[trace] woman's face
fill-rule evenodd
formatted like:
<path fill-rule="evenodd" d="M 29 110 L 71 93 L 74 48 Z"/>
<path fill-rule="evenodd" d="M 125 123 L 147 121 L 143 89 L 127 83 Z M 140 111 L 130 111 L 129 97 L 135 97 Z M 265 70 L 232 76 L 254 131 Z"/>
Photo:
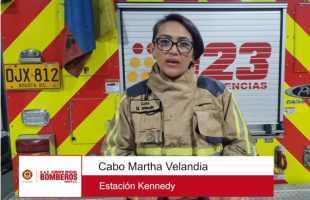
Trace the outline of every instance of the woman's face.
<path fill-rule="evenodd" d="M 180 53 L 174 44 L 170 50 L 163 51 L 158 48 L 158 41 L 152 44 L 152 56 L 156 59 L 160 69 L 162 70 L 164 74 L 171 78 L 175 78 L 182 75 L 186 72 L 191 61 L 193 61 L 193 47 L 190 52 L 184 53 Z M 167 22 L 161 25 L 156 36 L 156 38 L 170 39 L 174 42 L 184 41 L 194 42 L 193 41 L 192 36 L 187 30 L 181 23 L 172 21 L 173 22 Z M 159 45 L 164 45 L 169 40 L 163 40 Z M 185 46 L 189 44 L 186 42 L 184 44 L 182 43 L 178 46 Z"/>

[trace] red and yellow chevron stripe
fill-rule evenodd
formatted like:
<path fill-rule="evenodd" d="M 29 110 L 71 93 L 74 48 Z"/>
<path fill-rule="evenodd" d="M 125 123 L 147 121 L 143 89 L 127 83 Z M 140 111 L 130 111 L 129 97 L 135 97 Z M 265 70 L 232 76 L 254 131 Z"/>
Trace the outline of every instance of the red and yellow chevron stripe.
<path fill-rule="evenodd" d="M 119 79 L 118 58 L 118 37 L 117 30 L 112 30 L 96 40 L 96 49 L 86 64 L 90 69 L 88 77 L 81 74 L 78 79 L 69 74 L 66 70 L 62 69 L 63 87 L 58 90 L 20 91 L 7 91 L 13 164 L 16 169 L 17 163 L 15 141 L 20 134 L 31 134 L 56 133 L 57 154 L 71 154 L 86 155 L 90 153 L 99 153 L 102 141 L 105 133 L 97 130 L 107 130 L 107 120 L 112 119 L 117 104 L 120 98 L 119 94 L 105 94 L 105 79 Z M 64 24 L 64 8 L 61 0 L 13 0 L 15 1 L 1 5 L 2 38 L 5 63 L 18 63 L 18 56 L 21 51 L 30 48 L 35 48 L 43 52 L 44 62 L 58 62 L 63 64 Z M 266 143 L 262 140 L 258 140 L 257 146 L 259 155 L 273 156 L 275 146 L 284 145 L 287 151 L 288 167 L 286 171 L 286 183 L 310 182 L 310 167 L 303 167 L 303 153 L 306 145 L 310 145 L 310 129 L 307 124 L 310 113 L 310 103 L 296 105 L 296 115 L 285 115 L 284 125 L 286 130 L 284 139 L 276 139 L 271 143 Z M 306 2 L 303 0 L 289 0 L 287 15 L 286 64 L 285 89 L 297 85 L 310 84 L 310 61 L 307 54 L 303 49 L 310 46 L 310 25 L 304 17 L 296 18 L 294 14 L 297 4 Z M 48 110 L 51 118 L 50 125 L 43 127 L 29 127 L 22 124 L 21 119 L 21 111 L 27 109 L 36 109 L 43 108 Z M 74 117 L 73 132 L 76 137 L 76 141 L 71 141 L 70 131 L 69 102 L 73 103 L 72 112 Z M 276 0 L 232 0 L 228 2 L 273 2 Z M 14 177 L 15 189 L 18 190 L 17 171 L 14 169 Z M 193 2 L 221 2 L 221 0 L 193 0 Z M 294 72 L 294 65 L 298 65 L 300 70 L 309 73 Z M 285 95 L 284 105 L 292 107 L 286 104 L 287 99 L 295 99 Z M 153 2 L 171 1 L 175 0 L 154 0 Z M 147 0 L 126 0 L 135 1 L 151 2 Z M 298 46 L 299 51 L 295 51 Z"/>
<path fill-rule="evenodd" d="M 118 79 L 118 55 L 117 30 L 113 30 L 100 37 L 96 42 L 96 49 L 86 64 L 90 69 L 89 73 L 93 76 L 81 76 L 77 79 L 69 74 L 63 68 L 62 72 L 64 85 L 60 90 L 56 91 L 49 90 L 33 91 L 7 91 L 12 149 L 13 165 L 16 166 L 17 159 L 16 154 L 15 141 L 20 134 L 56 133 L 57 154 L 69 154 L 86 155 L 89 153 L 99 153 L 100 144 L 97 143 L 102 140 L 107 128 L 107 120 L 111 120 L 117 104 L 119 100 L 119 94 L 105 94 L 105 79 Z M 39 1 L 33 0 L 26 1 L 16 0 L 3 6 L 1 11 L 2 15 L 3 37 L 4 63 L 18 63 L 18 56 L 21 51 L 30 48 L 35 48 L 43 52 L 43 58 L 45 62 L 58 62 L 63 63 L 63 50 L 64 8 L 60 0 L 43 0 Z M 22 124 L 21 119 L 21 111 L 25 109 L 34 109 L 43 108 L 48 110 L 50 115 L 51 120 L 49 125 L 44 127 L 29 127 Z M 75 102 L 77 106 L 72 109 L 74 118 L 73 131 L 77 140 L 72 143 L 70 135 L 70 126 L 68 105 L 69 101 Z M 17 176 L 17 171 L 14 170 L 15 189 L 18 189 Z M 91 129 L 89 128 L 101 125 L 100 129 Z M 86 98 L 92 100 L 84 102 Z M 97 130 L 104 130 L 101 132 Z M 88 141 L 90 137 L 92 140 Z"/>
<path fill-rule="evenodd" d="M 310 178 L 310 167 L 303 167 L 303 154 L 306 145 L 310 145 L 310 128 L 306 124 L 310 114 L 310 103 L 294 105 L 296 108 L 296 115 L 285 115 L 284 125 L 285 129 L 284 138 L 280 139 L 276 139 L 273 143 L 264 143 L 263 140 L 258 140 L 257 146 L 259 155 L 274 155 L 274 148 L 279 145 L 283 145 L 286 149 L 287 159 L 289 164 L 286 170 L 286 177 L 285 179 L 287 183 L 292 183 L 309 182 Z M 300 3 L 305 3 L 305 1 L 299 0 L 289 0 L 288 3 L 287 15 L 286 42 L 286 58 L 285 62 L 286 66 L 285 83 L 285 90 L 290 87 L 310 83 L 310 73 L 294 73 L 294 65 L 296 62 L 305 69 L 304 71 L 310 71 L 310 63 L 306 56 L 307 56 L 306 51 L 299 51 L 295 53 L 296 47 L 301 48 L 308 47 L 310 38 L 309 24 L 305 23 L 305 19 L 294 19 L 295 7 Z M 293 106 L 286 103 L 287 99 L 298 99 L 284 95 L 284 106 L 289 107 Z M 284 0 L 279 0 L 278 2 L 283 1 Z M 307 99 L 304 100 L 308 103 Z"/>

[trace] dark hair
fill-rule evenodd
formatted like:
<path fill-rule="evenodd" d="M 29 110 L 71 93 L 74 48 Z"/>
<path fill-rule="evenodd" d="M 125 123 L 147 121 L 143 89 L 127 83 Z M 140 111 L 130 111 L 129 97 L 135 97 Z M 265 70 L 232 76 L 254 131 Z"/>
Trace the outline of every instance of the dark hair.
<path fill-rule="evenodd" d="M 194 45 L 193 47 L 194 51 L 194 59 L 195 61 L 198 60 L 203 53 L 204 49 L 204 44 L 202 38 L 198 29 L 194 23 L 185 17 L 179 14 L 169 14 L 169 15 L 160 20 L 154 25 L 153 29 L 153 33 L 152 42 L 154 42 L 160 26 L 167 22 L 174 21 L 181 23 L 187 30 L 191 35 L 193 39 Z"/>

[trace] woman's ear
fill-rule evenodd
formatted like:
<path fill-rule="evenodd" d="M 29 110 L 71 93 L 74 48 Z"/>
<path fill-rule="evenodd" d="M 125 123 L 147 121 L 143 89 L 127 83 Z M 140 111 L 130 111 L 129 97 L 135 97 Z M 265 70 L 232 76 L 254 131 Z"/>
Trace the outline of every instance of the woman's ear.
<path fill-rule="evenodd" d="M 154 43 L 151 43 L 151 50 L 150 48 L 153 58 L 156 59 L 156 55 L 155 57 L 156 52 Z"/>
<path fill-rule="evenodd" d="M 191 62 L 195 62 L 193 63 L 197 62 L 195 60 L 195 53 L 194 51 L 192 57 Z"/>
<path fill-rule="evenodd" d="M 188 68 L 189 69 L 195 65 L 195 62 L 191 60 L 189 65 Z"/>

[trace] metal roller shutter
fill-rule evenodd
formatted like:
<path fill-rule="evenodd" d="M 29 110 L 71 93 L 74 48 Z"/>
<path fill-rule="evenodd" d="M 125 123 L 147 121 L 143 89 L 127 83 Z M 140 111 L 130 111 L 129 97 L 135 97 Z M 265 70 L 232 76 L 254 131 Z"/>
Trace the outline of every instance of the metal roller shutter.
<path fill-rule="evenodd" d="M 252 134 L 265 134 L 264 125 L 270 124 L 274 133 L 282 133 L 278 125 L 282 123 L 283 85 L 284 40 L 285 14 L 286 4 L 225 4 L 190 4 L 186 5 L 181 3 L 149 4 L 139 4 L 119 3 L 118 7 L 119 23 L 119 32 L 122 36 L 119 42 L 121 65 L 121 73 L 123 77 L 123 90 L 147 78 L 147 73 L 154 62 L 148 48 L 151 42 L 153 25 L 167 14 L 174 13 L 180 13 L 194 22 L 202 35 L 205 46 L 205 52 L 200 60 L 197 73 L 215 78 L 225 83 L 234 93 Z"/>

